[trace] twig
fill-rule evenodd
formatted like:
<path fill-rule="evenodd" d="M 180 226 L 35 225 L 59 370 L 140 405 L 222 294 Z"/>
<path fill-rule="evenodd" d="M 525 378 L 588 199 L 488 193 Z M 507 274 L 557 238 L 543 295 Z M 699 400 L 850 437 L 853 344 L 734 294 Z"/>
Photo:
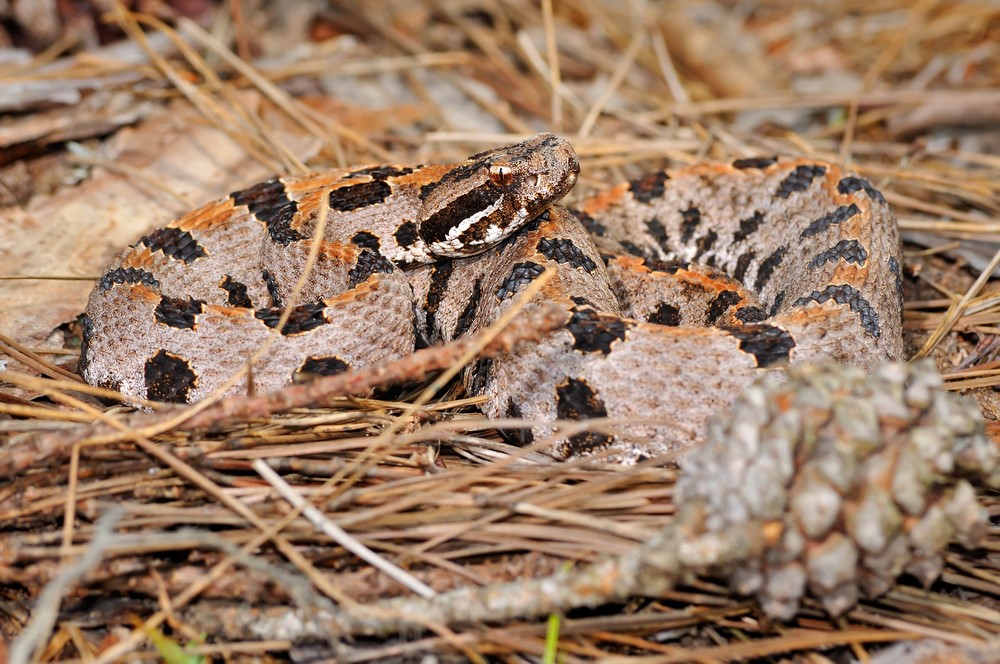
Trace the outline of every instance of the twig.
<path fill-rule="evenodd" d="M 42 591 L 34 608 L 31 620 L 13 643 L 10 652 L 9 664 L 26 664 L 32 660 L 35 652 L 48 638 L 59 614 L 58 605 L 73 583 L 78 581 L 97 566 L 102 560 L 105 548 L 113 542 L 112 533 L 121 516 L 121 508 L 113 507 L 106 511 L 98 521 L 95 533 L 87 550 L 78 560 L 64 568 Z"/>
<path fill-rule="evenodd" d="M 287 483 L 263 460 L 257 458 L 251 466 L 284 498 L 296 508 L 313 524 L 337 543 L 422 597 L 432 597 L 436 594 L 433 589 L 376 553 L 364 545 L 329 519 L 318 509 L 307 501 Z"/>
<path fill-rule="evenodd" d="M 577 570 L 559 572 L 549 577 L 483 587 L 464 587 L 429 599 L 399 598 L 381 602 L 372 607 L 332 617 L 333 628 L 343 634 L 383 635 L 411 629 L 417 624 L 413 616 L 443 624 L 479 624 L 542 616 L 575 608 L 596 606 L 635 595 L 656 596 L 668 590 L 689 573 L 714 565 L 747 559 L 759 554 L 778 534 L 777 530 L 756 522 L 749 522 L 740 528 L 732 529 L 720 537 L 691 538 L 672 523 L 644 543 L 621 557 L 601 561 Z"/>

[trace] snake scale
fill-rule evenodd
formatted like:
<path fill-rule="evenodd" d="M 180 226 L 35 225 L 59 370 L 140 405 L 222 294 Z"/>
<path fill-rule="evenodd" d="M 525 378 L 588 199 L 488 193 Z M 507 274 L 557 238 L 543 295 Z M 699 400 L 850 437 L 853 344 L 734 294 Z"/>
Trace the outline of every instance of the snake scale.
<path fill-rule="evenodd" d="M 521 143 L 487 151 L 451 165 L 375 166 L 268 180 L 210 203 L 143 237 L 117 259 L 98 281 L 87 306 L 79 372 L 89 383 L 118 390 L 128 398 L 192 403 L 206 396 L 239 370 L 268 337 L 276 337 L 252 370 L 252 390 L 275 391 L 297 375 L 327 375 L 399 358 L 421 343 L 431 343 L 482 330 L 496 320 L 525 286 L 551 266 L 557 272 L 528 306 L 560 306 L 566 321 L 554 334 L 467 368 L 464 377 L 467 392 L 488 397 L 482 408 L 490 416 L 526 418 L 536 425 L 514 435 L 522 444 L 551 438 L 549 449 L 560 459 L 600 453 L 631 462 L 699 441 L 706 417 L 726 407 L 757 376 L 795 362 L 839 361 L 871 369 L 882 360 L 902 358 L 900 246 L 897 227 L 883 196 L 866 181 L 827 163 L 803 160 L 754 159 L 654 172 L 598 194 L 573 211 L 557 204 L 575 185 L 580 165 L 570 143 L 551 134 L 540 134 Z M 315 264 L 280 334 L 272 334 L 303 270 L 323 209 L 329 209 Z M 609 418 L 614 425 L 554 437 L 553 421 Z M 229 393 L 251 389 L 244 377 Z"/>

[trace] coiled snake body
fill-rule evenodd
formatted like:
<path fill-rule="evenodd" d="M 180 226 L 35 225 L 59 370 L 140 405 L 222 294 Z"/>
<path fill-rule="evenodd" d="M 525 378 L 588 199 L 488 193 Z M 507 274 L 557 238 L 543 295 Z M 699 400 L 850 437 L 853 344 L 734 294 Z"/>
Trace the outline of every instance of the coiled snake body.
<path fill-rule="evenodd" d="M 464 374 L 468 391 L 490 397 L 483 407 L 487 415 L 523 417 L 541 424 L 519 434 L 525 444 L 554 431 L 546 422 L 603 417 L 630 422 L 561 437 L 551 447 L 559 458 L 609 451 L 626 462 L 698 441 L 706 418 L 729 404 L 760 373 L 792 362 L 834 360 L 870 368 L 884 359 L 901 359 L 901 281 L 898 230 L 883 197 L 867 182 L 827 164 L 797 160 L 744 160 L 728 165 L 655 172 L 591 198 L 575 214 L 556 204 L 575 184 L 580 165 L 569 143 L 546 133 L 521 143 L 477 154 L 455 165 L 380 166 L 266 181 L 205 206 L 148 235 L 123 254 L 99 280 L 87 307 L 80 371 L 87 382 L 120 390 L 126 397 L 186 402 L 201 399 L 240 370 L 273 330 L 306 263 L 320 210 L 329 209 L 317 261 L 281 333 L 253 367 L 253 388 L 260 392 L 278 389 L 298 373 L 329 374 L 397 358 L 412 351 L 419 335 L 432 342 L 479 330 L 494 322 L 521 289 L 550 266 L 558 272 L 529 306 L 561 305 L 566 324 L 542 341 L 475 364 Z M 229 391 L 247 391 L 246 377 Z"/>

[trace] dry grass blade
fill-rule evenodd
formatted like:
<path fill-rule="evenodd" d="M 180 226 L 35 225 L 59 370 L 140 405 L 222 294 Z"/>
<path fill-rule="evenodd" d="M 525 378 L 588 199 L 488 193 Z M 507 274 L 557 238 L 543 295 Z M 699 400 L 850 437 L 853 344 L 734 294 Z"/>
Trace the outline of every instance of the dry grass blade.
<path fill-rule="evenodd" d="M 436 593 L 428 586 L 379 556 L 352 537 L 345 531 L 323 515 L 320 511 L 311 505 L 264 462 L 258 459 L 253 464 L 254 469 L 291 504 L 300 511 L 320 530 L 326 534 L 338 544 L 421 596 L 429 597 Z"/>
<path fill-rule="evenodd" d="M 100 274 L 113 249 L 87 236 L 59 244 L 61 229 L 46 225 L 46 200 L 103 168 L 162 196 L 163 207 L 198 204 L 122 140 L 164 110 L 187 104 L 241 148 L 241 157 L 281 174 L 366 163 L 444 162 L 549 129 L 569 134 L 584 166 L 574 198 L 656 167 L 777 154 L 843 160 L 882 191 L 896 212 L 906 245 L 904 326 L 909 355 L 932 357 L 946 376 L 946 389 L 973 394 L 991 421 L 1000 414 L 1000 302 L 992 274 L 1000 264 L 1000 174 L 996 130 L 1000 117 L 1000 10 L 988 3 L 734 3 L 728 0 L 622 3 L 603 0 L 468 2 L 393 0 L 387 3 L 261 1 L 206 15 L 216 3 L 160 3 L 153 18 L 115 6 L 111 23 L 98 29 L 90 14 L 50 14 L 64 29 L 46 40 L 37 36 L 47 5 L 68 13 L 71 3 L 2 3 L 0 85 L 9 115 L 0 127 L 0 207 L 17 212 L 0 231 L 0 258 L 18 259 L 26 234 L 45 233 L 37 248 L 62 247 L 53 271 L 14 261 L 20 274 L 0 277 L 0 303 L 29 278 L 56 284 L 57 275 Z M 147 403 L 155 412 L 131 412 L 108 391 L 82 384 L 71 368 L 80 333 L 71 322 L 86 296 L 81 290 L 63 318 L 30 341 L 4 326 L 0 359 L 12 364 L 0 381 L 0 640 L 12 641 L 30 617 L 39 633 L 16 647 L 49 661 L 109 662 L 156 655 L 143 644 L 159 626 L 178 642 L 204 631 L 211 640 L 188 651 L 234 659 L 280 657 L 374 661 L 432 656 L 485 661 L 548 657 L 544 622 L 506 622 L 447 631 L 434 611 L 420 616 L 429 635 L 324 644 L 330 632 L 316 620 L 337 611 L 363 624 L 366 606 L 387 602 L 404 611 L 422 606 L 407 590 L 318 531 L 306 516 L 320 514 L 386 565 L 403 570 L 424 593 L 468 592 L 467 618 L 498 598 L 481 589 L 525 579 L 521 595 L 541 609 L 559 594 L 604 592 L 620 575 L 599 566 L 588 587 L 550 589 L 537 580 L 625 555 L 675 519 L 675 469 L 663 458 L 630 469 L 587 462 L 548 464 L 543 441 L 519 447 L 506 435 L 537 423 L 521 419 L 486 420 L 448 381 L 468 363 L 538 339 L 566 322 L 563 313 L 527 307 L 501 331 L 418 351 L 404 360 L 256 395 L 180 407 Z M 994 524 L 978 552 L 949 551 L 940 582 L 926 589 L 910 581 L 832 621 L 812 602 L 787 624 L 765 620 L 756 605 L 712 581 L 690 577 L 681 587 L 620 588 L 620 605 L 561 616 L 558 656 L 566 661 L 736 661 L 780 657 L 868 661 L 889 645 L 933 638 L 953 661 L 993 661 L 997 649 L 1000 531 Z M 622 421 L 561 422 L 554 436 L 613 431 Z M 298 494 L 292 508 L 254 471 L 265 464 Z M 141 105 L 106 111 L 101 105 L 119 93 Z M 319 151 L 305 164 L 292 150 L 296 137 Z M 102 513 L 117 507 L 119 532 L 108 534 Z M 979 496 L 993 518 L 1000 512 L 996 494 Z M 406 384 L 376 400 L 371 391 Z M 140 628 L 123 616 L 128 610 L 143 618 Z"/>

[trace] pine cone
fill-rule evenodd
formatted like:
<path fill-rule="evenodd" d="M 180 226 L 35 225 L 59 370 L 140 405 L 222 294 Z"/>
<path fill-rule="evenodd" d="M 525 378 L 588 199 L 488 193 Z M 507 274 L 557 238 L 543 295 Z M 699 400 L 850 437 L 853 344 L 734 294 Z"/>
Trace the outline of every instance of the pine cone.
<path fill-rule="evenodd" d="M 755 595 L 767 615 L 786 620 L 795 614 L 805 592 L 818 599 L 831 615 L 840 615 L 855 604 L 859 596 L 876 596 L 887 591 L 904 570 L 928 585 L 939 575 L 943 563 L 939 551 L 953 541 L 969 548 L 979 541 L 986 528 L 986 511 L 977 503 L 972 483 L 1000 487 L 1000 464 L 974 401 L 940 390 L 941 380 L 930 363 L 883 365 L 870 377 L 858 369 L 838 365 L 792 367 L 785 382 L 768 377 L 746 390 L 726 416 L 709 421 L 706 443 L 687 457 L 678 487 L 678 525 L 693 537 L 724 533 L 733 526 L 759 521 L 762 533 L 778 533 L 760 557 L 714 570 L 728 576 L 734 591 Z"/>

